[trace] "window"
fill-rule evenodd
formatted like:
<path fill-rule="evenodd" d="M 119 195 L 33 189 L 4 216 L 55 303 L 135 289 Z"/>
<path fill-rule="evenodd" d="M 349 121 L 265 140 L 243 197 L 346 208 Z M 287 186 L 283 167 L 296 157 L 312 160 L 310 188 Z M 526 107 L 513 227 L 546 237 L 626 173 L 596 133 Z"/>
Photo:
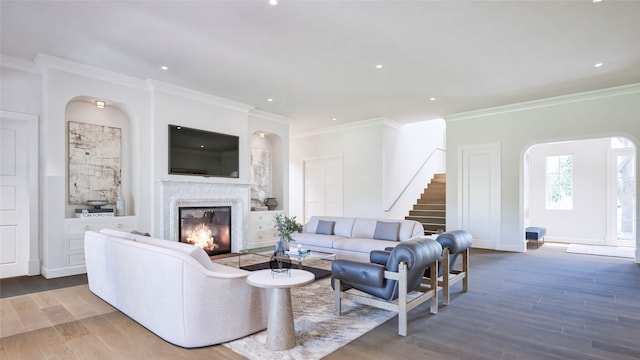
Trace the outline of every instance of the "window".
<path fill-rule="evenodd" d="M 573 205 L 572 196 L 572 172 L 573 168 L 572 163 L 572 155 L 563 155 L 559 156 L 550 156 L 546 157 L 546 209 L 554 209 L 571 210 Z"/>

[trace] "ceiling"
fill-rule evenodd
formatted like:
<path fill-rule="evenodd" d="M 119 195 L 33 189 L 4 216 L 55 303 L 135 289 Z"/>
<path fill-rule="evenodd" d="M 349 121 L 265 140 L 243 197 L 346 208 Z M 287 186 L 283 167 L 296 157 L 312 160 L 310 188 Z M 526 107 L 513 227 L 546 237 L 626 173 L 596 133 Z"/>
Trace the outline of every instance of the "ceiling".
<path fill-rule="evenodd" d="M 640 82 L 640 1 L 453 1 L 308 1 L 282 0 L 274 7 L 266 1 L 0 1 L 1 53 L 31 60 L 40 52 L 143 79 L 153 79 L 185 87 L 254 106 L 258 109 L 294 119 L 292 133 L 305 132 L 328 126 L 382 117 L 404 123 L 438 118 L 444 115 L 531 100 Z"/>

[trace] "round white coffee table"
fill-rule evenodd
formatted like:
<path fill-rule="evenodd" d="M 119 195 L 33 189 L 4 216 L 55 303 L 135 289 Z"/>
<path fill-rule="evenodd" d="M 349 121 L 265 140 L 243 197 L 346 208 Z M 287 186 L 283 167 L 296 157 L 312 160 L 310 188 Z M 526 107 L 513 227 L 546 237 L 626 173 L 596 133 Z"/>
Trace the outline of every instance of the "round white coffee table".
<path fill-rule="evenodd" d="M 296 343 L 290 292 L 290 288 L 309 284 L 315 280 L 313 273 L 307 271 L 296 269 L 290 269 L 290 273 L 274 273 L 270 270 L 261 270 L 252 272 L 247 278 L 247 283 L 253 286 L 271 289 L 271 295 L 268 319 L 266 347 L 271 350 L 285 350 L 294 347 Z"/>

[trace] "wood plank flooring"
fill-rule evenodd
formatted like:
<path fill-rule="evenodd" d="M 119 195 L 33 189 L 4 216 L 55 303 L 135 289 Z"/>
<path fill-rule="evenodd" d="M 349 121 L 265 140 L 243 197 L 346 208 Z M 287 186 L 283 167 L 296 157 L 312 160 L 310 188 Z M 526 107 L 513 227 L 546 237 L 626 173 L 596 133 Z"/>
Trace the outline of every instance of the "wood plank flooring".
<path fill-rule="evenodd" d="M 470 292 L 462 294 L 459 286 L 454 287 L 450 306 L 441 306 L 437 315 L 430 314 L 427 303 L 409 312 L 408 337 L 397 336 L 397 317 L 392 319 L 325 358 L 330 360 L 385 359 L 640 359 L 640 266 L 626 259 L 564 253 L 564 249 L 544 245 L 525 254 L 499 252 L 473 249 L 471 257 Z M 85 285 L 0 298 L 0 359 L 243 359 L 223 346 L 214 346 L 196 349 L 184 349 L 167 343 L 90 293 Z"/>

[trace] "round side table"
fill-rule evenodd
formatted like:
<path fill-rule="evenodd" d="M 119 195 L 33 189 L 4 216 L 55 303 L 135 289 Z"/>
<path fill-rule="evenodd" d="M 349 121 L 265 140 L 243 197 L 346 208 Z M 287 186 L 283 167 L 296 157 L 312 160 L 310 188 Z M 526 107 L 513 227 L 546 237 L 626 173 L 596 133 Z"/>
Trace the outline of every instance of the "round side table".
<path fill-rule="evenodd" d="M 307 271 L 296 269 L 290 269 L 289 273 L 274 273 L 270 270 L 261 270 L 252 272 L 247 278 L 247 283 L 256 287 L 267 288 L 271 289 L 271 295 L 268 319 L 266 345 L 269 350 L 284 350 L 292 348 L 296 345 L 295 331 L 291 301 L 290 288 L 296 287 L 308 284 L 315 280 L 313 273 Z"/>

